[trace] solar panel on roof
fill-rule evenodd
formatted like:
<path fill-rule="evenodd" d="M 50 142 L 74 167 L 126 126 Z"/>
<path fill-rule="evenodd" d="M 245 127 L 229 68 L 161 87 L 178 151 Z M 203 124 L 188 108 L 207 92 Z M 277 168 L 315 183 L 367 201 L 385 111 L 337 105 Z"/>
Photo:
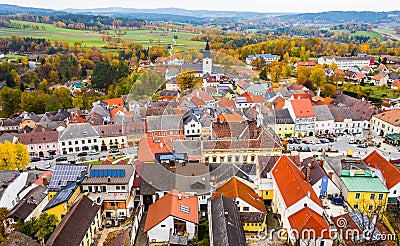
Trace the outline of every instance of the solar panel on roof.
<path fill-rule="evenodd" d="M 123 169 L 103 169 L 95 170 L 97 169 L 93 169 L 91 170 L 90 171 L 90 176 L 93 177 L 124 177 L 125 175 L 125 170 Z"/>

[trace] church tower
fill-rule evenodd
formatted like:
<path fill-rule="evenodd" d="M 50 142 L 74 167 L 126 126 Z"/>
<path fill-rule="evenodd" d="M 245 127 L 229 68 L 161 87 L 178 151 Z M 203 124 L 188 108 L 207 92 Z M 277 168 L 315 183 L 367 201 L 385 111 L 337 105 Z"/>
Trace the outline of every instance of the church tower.
<path fill-rule="evenodd" d="M 211 76 L 212 72 L 212 60 L 211 56 L 210 47 L 208 40 L 207 41 L 204 54 L 203 57 L 203 74 L 209 73 Z"/>

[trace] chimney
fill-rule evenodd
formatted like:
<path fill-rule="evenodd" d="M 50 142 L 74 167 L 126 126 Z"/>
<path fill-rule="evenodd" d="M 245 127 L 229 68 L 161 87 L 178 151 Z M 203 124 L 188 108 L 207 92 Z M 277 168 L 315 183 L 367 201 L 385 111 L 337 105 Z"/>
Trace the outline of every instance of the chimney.
<path fill-rule="evenodd" d="M 310 167 L 307 167 L 306 170 L 306 180 L 308 184 L 310 181 L 311 170 Z"/>
<path fill-rule="evenodd" d="M 307 196 L 309 199 L 311 194 L 309 190 L 307 193 Z"/>
<path fill-rule="evenodd" d="M 328 176 L 329 179 L 332 180 L 333 174 L 333 172 L 331 171 L 329 171 Z"/>
<path fill-rule="evenodd" d="M 323 168 L 323 164 L 324 164 L 323 160 L 319 160 L 319 164 L 321 168 Z"/>
<path fill-rule="evenodd" d="M 311 168 L 314 168 L 315 163 L 314 165 L 314 159 L 312 159 L 310 165 Z"/>
<path fill-rule="evenodd" d="M 178 193 L 178 200 L 182 200 L 182 197 L 180 193 Z"/>
<path fill-rule="evenodd" d="M 108 182 L 112 181 L 111 180 L 110 176 L 107 177 Z"/>
<path fill-rule="evenodd" d="M 224 214 L 225 217 L 228 217 L 229 214 L 228 211 L 225 211 Z"/>
<path fill-rule="evenodd" d="M 39 178 L 39 177 L 38 173 L 35 174 L 36 180 L 40 179 Z"/>

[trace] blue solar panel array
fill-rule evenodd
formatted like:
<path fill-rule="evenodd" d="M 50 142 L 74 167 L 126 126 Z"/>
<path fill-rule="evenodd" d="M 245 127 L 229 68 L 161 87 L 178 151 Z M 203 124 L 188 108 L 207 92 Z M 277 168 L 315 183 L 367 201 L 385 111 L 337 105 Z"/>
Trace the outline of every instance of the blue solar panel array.
<path fill-rule="evenodd" d="M 124 177 L 125 175 L 125 170 L 123 169 L 93 169 L 91 170 L 90 171 L 90 177 Z"/>
<path fill-rule="evenodd" d="M 160 160 L 185 160 L 185 158 L 184 154 L 164 154 L 160 155 Z"/>
<path fill-rule="evenodd" d="M 49 189 L 59 189 L 66 186 L 69 182 L 75 181 L 79 178 L 85 173 L 87 166 L 65 165 L 56 165 L 56 167 L 53 173 L 51 180 L 50 179 Z"/>

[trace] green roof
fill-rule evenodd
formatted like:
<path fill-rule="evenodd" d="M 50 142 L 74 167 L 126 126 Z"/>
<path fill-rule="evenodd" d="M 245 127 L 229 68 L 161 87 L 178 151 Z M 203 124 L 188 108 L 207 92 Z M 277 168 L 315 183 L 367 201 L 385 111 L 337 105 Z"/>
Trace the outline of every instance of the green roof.
<path fill-rule="evenodd" d="M 370 172 L 366 172 L 365 175 L 358 175 L 350 176 L 350 171 L 348 170 L 344 170 L 343 169 L 341 178 L 344 184 L 349 192 L 370 192 L 385 193 L 389 193 L 389 190 L 387 188 L 377 176 L 373 177 L 372 177 Z"/>

